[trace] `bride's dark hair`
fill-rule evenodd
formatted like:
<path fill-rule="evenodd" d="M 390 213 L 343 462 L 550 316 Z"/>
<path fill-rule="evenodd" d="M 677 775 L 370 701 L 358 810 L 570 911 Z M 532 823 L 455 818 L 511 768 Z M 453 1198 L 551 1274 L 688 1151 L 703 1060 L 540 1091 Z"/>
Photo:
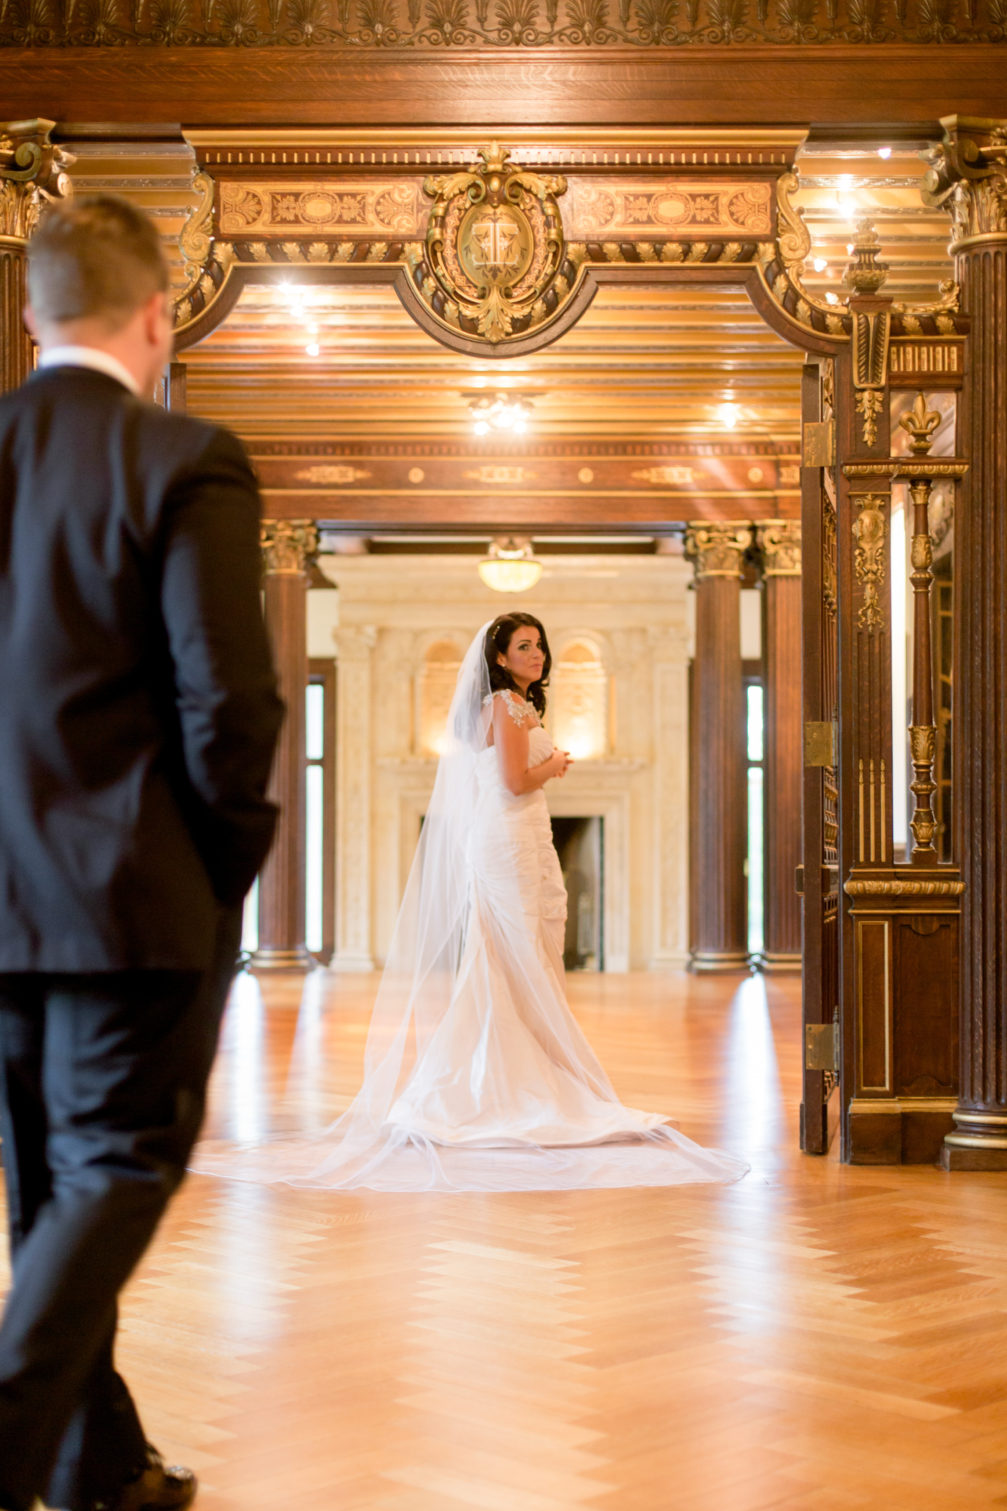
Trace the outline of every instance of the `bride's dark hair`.
<path fill-rule="evenodd" d="M 491 691 L 509 689 L 521 695 L 519 689 L 507 669 L 498 663 L 497 655 L 506 655 L 513 635 L 522 627 L 533 627 L 538 630 L 544 658 L 543 670 L 540 678 L 529 686 L 526 697 L 541 718 L 545 715 L 546 703 L 545 688 L 548 684 L 551 667 L 551 655 L 544 627 L 538 619 L 526 612 L 513 611 L 497 617 L 485 634 L 484 651 Z"/>

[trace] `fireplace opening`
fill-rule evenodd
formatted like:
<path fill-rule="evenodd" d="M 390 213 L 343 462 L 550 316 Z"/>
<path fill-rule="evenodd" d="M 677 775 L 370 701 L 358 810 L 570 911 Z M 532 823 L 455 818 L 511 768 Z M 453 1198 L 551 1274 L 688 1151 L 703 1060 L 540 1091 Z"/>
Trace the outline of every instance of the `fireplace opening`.
<path fill-rule="evenodd" d="M 604 868 L 604 837 L 602 816 L 586 817 L 552 817 L 553 835 L 568 895 L 568 910 L 564 954 L 565 968 L 570 971 L 600 971 L 604 968 L 603 906 Z"/>

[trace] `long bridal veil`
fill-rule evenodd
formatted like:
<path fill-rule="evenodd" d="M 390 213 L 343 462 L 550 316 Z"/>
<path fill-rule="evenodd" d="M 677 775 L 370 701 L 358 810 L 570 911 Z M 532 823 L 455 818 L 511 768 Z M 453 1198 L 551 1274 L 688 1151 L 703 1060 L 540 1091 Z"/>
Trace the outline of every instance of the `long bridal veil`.
<path fill-rule="evenodd" d="M 740 1159 L 692 1143 L 657 1116 L 623 1107 L 565 1002 L 561 978 L 549 958 L 520 880 L 521 865 L 488 737 L 492 716 L 484 624 L 469 647 L 460 669 L 432 794 L 375 1002 L 366 1044 L 362 1087 L 347 1111 L 317 1137 L 280 1138 L 255 1147 L 200 1145 L 192 1169 L 231 1178 L 340 1189 L 494 1191 L 674 1184 L 737 1179 L 747 1168 Z M 409 1119 L 420 1087 L 425 1107 L 440 1109 L 446 1132 L 431 1137 L 429 1120 Z M 568 1113 L 555 1137 L 547 1136 L 554 1101 Z"/>

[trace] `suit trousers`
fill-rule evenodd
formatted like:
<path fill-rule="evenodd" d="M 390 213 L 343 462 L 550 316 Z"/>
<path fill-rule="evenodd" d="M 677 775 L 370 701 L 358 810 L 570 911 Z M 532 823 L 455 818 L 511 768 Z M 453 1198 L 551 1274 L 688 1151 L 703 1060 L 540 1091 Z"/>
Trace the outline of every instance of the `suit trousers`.
<path fill-rule="evenodd" d="M 144 1468 L 147 1445 L 132 1398 L 112 1364 L 119 1292 L 142 1256 L 181 1178 L 202 1121 L 206 1089 L 240 937 L 240 909 L 221 913 L 214 959 L 207 971 L 129 970 L 83 975 L 28 973 L 0 975 L 0 1108 L 13 1278 L 0 1329 L 0 1505 L 7 1511 L 27 1511 L 36 1496 L 60 1511 L 80 1511 L 118 1495 L 124 1482 Z"/>

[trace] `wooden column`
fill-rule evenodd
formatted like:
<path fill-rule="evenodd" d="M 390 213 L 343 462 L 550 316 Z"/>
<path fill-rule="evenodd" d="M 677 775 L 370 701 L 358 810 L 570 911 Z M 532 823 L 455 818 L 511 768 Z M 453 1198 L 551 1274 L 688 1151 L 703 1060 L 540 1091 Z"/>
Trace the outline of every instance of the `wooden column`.
<path fill-rule="evenodd" d="M 752 541 L 748 524 L 690 524 L 686 536 L 686 555 L 695 563 L 696 637 L 692 692 L 693 748 L 697 753 L 694 781 L 692 911 L 693 923 L 690 968 L 696 971 L 738 970 L 748 966 L 745 874 L 747 797 L 744 704 L 740 634 L 740 589 L 743 558 Z"/>
<path fill-rule="evenodd" d="M 24 327 L 26 248 L 45 202 L 69 192 L 69 183 L 64 170 L 73 159 L 49 140 L 54 121 L 34 120 L 0 123 L 0 394 L 13 390 L 26 380 L 33 368 L 33 344 Z"/>
<path fill-rule="evenodd" d="M 258 911 L 259 941 L 251 963 L 256 970 L 307 970 L 314 962 L 305 945 L 305 856 L 306 776 L 305 711 L 308 672 L 307 631 L 308 566 L 318 547 L 317 527 L 309 520 L 264 520 L 262 534 L 265 570 L 264 605 L 281 693 L 287 708 L 272 772 L 269 795 L 279 805 L 280 815 L 275 840 L 259 878 Z"/>
<path fill-rule="evenodd" d="M 944 120 L 944 140 L 925 183 L 929 199 L 951 209 L 956 272 L 971 325 L 959 422 L 960 450 L 969 463 L 955 525 L 956 641 L 954 734 L 955 836 L 963 881 L 960 998 L 961 1076 L 955 1130 L 946 1136 L 942 1159 L 947 1169 L 1007 1169 L 1007 844 L 1007 618 L 1007 328 L 1007 122 L 951 116 Z"/>
<path fill-rule="evenodd" d="M 801 908 L 794 875 L 802 857 L 802 603 L 800 522 L 770 521 L 757 526 L 757 540 L 762 554 L 762 628 L 765 689 L 764 784 L 764 944 L 758 962 L 765 971 L 796 971 L 801 969 Z"/>

